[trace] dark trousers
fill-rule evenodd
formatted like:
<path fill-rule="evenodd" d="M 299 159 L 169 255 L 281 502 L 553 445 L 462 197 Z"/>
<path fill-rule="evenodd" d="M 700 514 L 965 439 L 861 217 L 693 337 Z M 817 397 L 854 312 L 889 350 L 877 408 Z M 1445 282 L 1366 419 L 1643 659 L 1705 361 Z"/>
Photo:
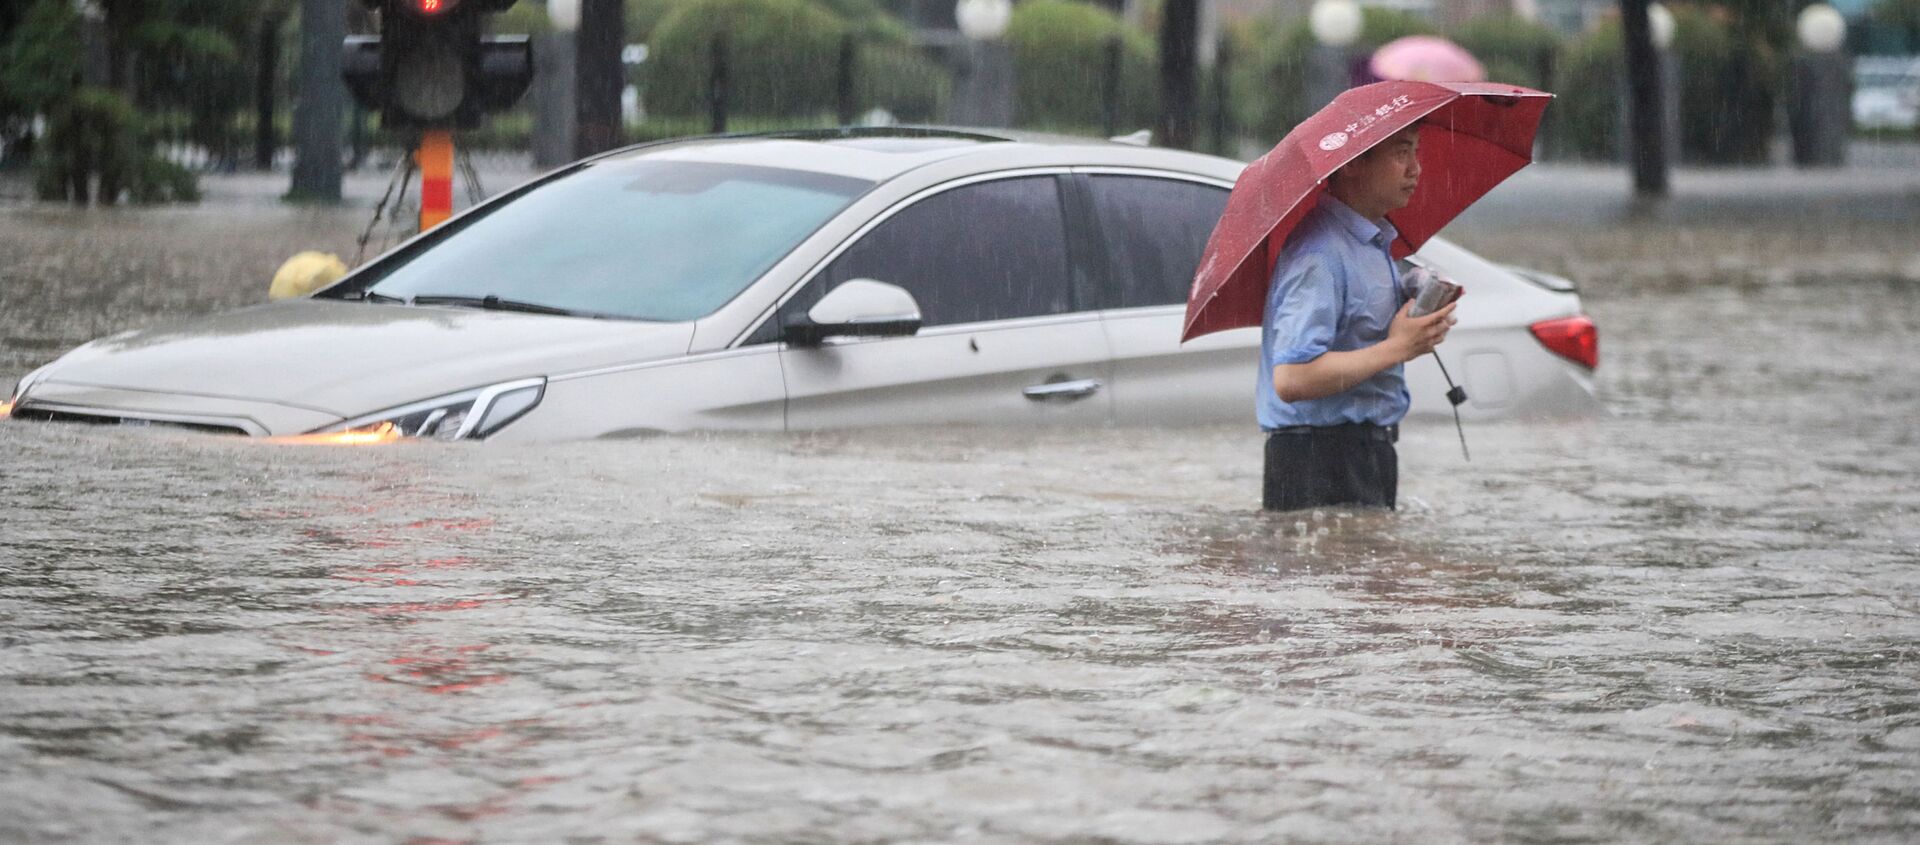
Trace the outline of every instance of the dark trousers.
<path fill-rule="evenodd" d="M 1342 505 L 1394 509 L 1397 495 L 1397 455 L 1394 445 L 1398 428 L 1355 424 L 1329 427 L 1292 427 L 1270 433 L 1266 442 L 1263 505 L 1266 510 L 1282 511 Z"/>

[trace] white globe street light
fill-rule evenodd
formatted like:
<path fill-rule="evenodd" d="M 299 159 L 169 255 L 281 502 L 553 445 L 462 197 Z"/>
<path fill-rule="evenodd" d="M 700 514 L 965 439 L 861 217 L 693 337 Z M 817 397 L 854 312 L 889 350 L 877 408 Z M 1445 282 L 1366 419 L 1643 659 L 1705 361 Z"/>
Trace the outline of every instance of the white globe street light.
<path fill-rule="evenodd" d="M 1361 9 L 1354 0 L 1317 0 L 1311 8 L 1309 16 L 1310 31 L 1319 43 L 1333 47 L 1346 47 L 1351 45 L 1360 37 L 1363 21 Z"/>
<path fill-rule="evenodd" d="M 997 39 L 1006 34 L 1011 18 L 1011 0 L 959 0 L 955 8 L 956 23 L 963 36 L 973 41 L 985 41 Z"/>
<path fill-rule="evenodd" d="M 1663 51 L 1669 49 L 1674 41 L 1676 30 L 1676 19 L 1670 10 L 1663 4 L 1656 2 L 1649 4 L 1648 15 L 1651 41 L 1655 48 Z"/>
<path fill-rule="evenodd" d="M 1805 8 L 1797 18 L 1797 34 L 1800 42 L 1808 51 L 1824 53 L 1837 51 L 1843 45 L 1846 33 L 1846 24 L 1842 15 L 1830 5 L 1816 4 Z"/>
<path fill-rule="evenodd" d="M 578 29 L 581 13 L 581 0 L 549 0 L 547 10 L 550 21 L 556 29 L 565 32 L 572 32 Z"/>

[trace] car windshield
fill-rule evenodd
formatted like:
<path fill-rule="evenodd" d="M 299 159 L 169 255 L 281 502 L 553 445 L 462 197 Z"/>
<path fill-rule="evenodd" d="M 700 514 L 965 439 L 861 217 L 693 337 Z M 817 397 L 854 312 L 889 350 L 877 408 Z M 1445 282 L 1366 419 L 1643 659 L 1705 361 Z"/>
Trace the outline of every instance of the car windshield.
<path fill-rule="evenodd" d="M 841 176 L 760 166 L 640 158 L 597 162 L 503 203 L 385 273 L 367 289 L 371 295 L 411 300 L 415 297 L 493 298 L 585 314 L 657 321 L 685 321 L 708 315 L 733 298 L 812 232 L 871 186 L 870 182 Z"/>

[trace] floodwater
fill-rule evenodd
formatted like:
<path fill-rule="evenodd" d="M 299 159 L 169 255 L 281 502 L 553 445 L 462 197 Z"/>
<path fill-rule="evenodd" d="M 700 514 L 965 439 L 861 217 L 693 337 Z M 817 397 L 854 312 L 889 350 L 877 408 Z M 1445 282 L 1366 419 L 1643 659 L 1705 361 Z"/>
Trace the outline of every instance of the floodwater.
<path fill-rule="evenodd" d="M 1472 425 L 1468 464 L 1446 423 L 1411 425 L 1402 443 L 1402 512 L 1258 514 L 1259 438 L 1249 425 L 1182 430 L 886 431 L 790 436 L 688 436 L 533 447 L 298 448 L 164 431 L 0 423 L 0 841 L 15 842 L 1913 842 L 1920 827 L 1920 282 L 1895 272 L 1745 275 L 1738 284 L 1589 283 L 1588 306 L 1603 326 L 1601 385 L 1614 416 L 1580 423 Z M 350 249 L 352 226 L 321 211 L 220 222 L 190 212 L 14 213 L 0 220 L 2 380 L 95 333 L 256 299 L 275 260 L 306 233 Z M 1645 279 L 1645 255 L 1586 254 L 1548 268 Z"/>

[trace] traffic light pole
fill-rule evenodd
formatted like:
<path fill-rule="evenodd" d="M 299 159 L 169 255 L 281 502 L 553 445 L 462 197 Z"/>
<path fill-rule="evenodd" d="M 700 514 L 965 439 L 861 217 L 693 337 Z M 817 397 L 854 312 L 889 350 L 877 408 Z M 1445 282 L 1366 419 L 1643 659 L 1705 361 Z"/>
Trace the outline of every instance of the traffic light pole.
<path fill-rule="evenodd" d="M 423 131 L 415 156 L 421 175 L 419 230 L 425 232 L 449 218 L 452 213 L 452 184 L 454 165 L 454 148 L 451 131 L 446 129 L 429 129 Z"/>

